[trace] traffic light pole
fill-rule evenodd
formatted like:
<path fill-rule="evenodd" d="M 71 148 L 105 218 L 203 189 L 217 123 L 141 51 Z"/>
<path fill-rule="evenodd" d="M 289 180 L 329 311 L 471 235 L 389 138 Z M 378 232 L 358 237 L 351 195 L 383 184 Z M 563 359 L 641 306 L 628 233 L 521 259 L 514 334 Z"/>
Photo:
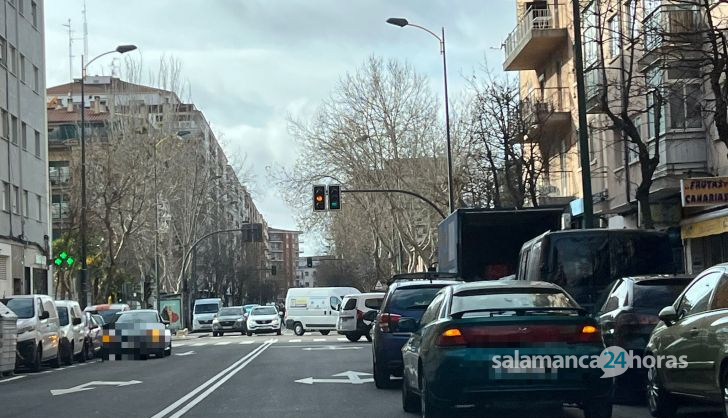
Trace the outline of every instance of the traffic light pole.
<path fill-rule="evenodd" d="M 446 217 L 445 213 L 440 209 L 431 201 L 423 196 L 413 192 L 405 190 L 395 189 L 342 189 L 341 192 L 344 193 L 397 193 L 409 195 L 417 198 L 423 201 L 433 208 L 444 220 Z"/>

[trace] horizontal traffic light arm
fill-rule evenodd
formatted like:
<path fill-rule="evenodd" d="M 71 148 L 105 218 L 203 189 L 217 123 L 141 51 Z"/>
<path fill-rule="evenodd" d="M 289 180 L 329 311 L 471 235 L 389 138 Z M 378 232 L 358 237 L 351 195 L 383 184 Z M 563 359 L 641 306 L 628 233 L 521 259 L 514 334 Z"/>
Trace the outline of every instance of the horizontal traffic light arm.
<path fill-rule="evenodd" d="M 393 189 L 341 189 L 341 193 L 397 193 L 409 195 L 417 198 L 423 201 L 432 207 L 444 220 L 446 217 L 445 213 L 440 209 L 431 201 L 423 196 L 413 192 L 405 190 Z"/>

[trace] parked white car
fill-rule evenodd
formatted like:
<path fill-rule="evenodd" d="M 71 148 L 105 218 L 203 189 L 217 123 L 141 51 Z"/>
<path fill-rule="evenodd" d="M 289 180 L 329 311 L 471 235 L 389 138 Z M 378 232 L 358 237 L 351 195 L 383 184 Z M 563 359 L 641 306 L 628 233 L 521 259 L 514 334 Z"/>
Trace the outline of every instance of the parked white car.
<path fill-rule="evenodd" d="M 67 300 L 55 301 L 57 309 L 59 321 L 60 339 L 60 349 L 62 358 L 65 363 L 69 365 L 73 363 L 75 357 L 82 363 L 86 361 L 88 352 L 87 341 L 87 328 L 85 322 L 85 316 L 80 307 L 78 302 Z"/>
<path fill-rule="evenodd" d="M 385 294 L 380 292 L 376 293 L 364 293 L 347 296 L 343 299 L 336 330 L 338 334 L 344 335 L 350 342 L 357 342 L 363 335 L 369 341 L 371 341 L 370 327 L 371 323 L 364 320 L 364 314 L 372 310 L 379 311 Z"/>
<path fill-rule="evenodd" d="M 285 302 L 285 324 L 286 328 L 294 330 L 295 335 L 301 336 L 308 330 L 318 331 L 323 335 L 328 335 L 330 331 L 336 330 L 342 298 L 347 295 L 352 295 L 361 293 L 358 289 L 350 287 L 321 287 L 319 288 L 292 288 L 288 290 Z"/>
<path fill-rule="evenodd" d="M 270 333 L 274 332 L 278 335 L 281 335 L 281 324 L 278 310 L 273 306 L 261 306 L 253 308 L 247 318 L 246 330 L 247 336 L 260 333 Z"/>
<path fill-rule="evenodd" d="M 56 306 L 52 298 L 46 295 L 39 295 L 21 295 L 0 299 L 0 301 L 17 315 L 17 363 L 27 365 L 33 371 L 40 371 L 42 362 L 49 362 L 53 367 L 60 368 L 59 321 Z"/>
<path fill-rule="evenodd" d="M 209 298 L 205 299 L 198 299 L 194 302 L 192 322 L 192 332 L 203 331 L 212 331 L 212 322 L 219 311 L 223 306 L 223 301 L 219 298 Z"/>

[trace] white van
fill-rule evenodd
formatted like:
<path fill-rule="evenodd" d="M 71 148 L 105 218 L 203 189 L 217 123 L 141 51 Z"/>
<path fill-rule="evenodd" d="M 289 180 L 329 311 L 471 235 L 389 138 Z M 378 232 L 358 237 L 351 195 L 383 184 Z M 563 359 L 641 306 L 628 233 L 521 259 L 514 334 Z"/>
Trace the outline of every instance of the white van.
<path fill-rule="evenodd" d="M 223 306 L 222 298 L 208 298 L 206 299 L 198 299 L 194 301 L 192 332 L 201 331 L 207 331 L 212 330 L 212 322 L 215 316 Z"/>
<path fill-rule="evenodd" d="M 317 288 L 292 288 L 288 290 L 285 302 L 285 322 L 286 328 L 291 329 L 299 336 L 304 334 L 307 330 L 318 331 L 323 335 L 327 335 L 331 331 L 336 329 L 341 302 L 345 296 L 362 293 L 357 289 L 350 287 L 321 287 Z"/>
<path fill-rule="evenodd" d="M 17 315 L 17 358 L 16 363 L 28 365 L 35 372 L 40 370 L 42 362 L 50 362 L 53 367 L 58 368 L 61 364 L 61 355 L 59 343 L 59 320 L 56 306 L 52 298 L 46 295 L 19 295 L 1 299 L 0 301 Z"/>
<path fill-rule="evenodd" d="M 341 308 L 339 312 L 339 318 L 336 329 L 338 333 L 345 336 L 350 342 L 357 342 L 363 335 L 369 341 L 371 341 L 370 323 L 364 320 L 364 314 L 373 310 L 379 311 L 385 294 L 381 292 L 375 292 L 373 293 L 364 293 L 353 295 L 348 295 L 343 299 Z"/>
<path fill-rule="evenodd" d="M 72 365 L 74 358 L 78 358 L 80 362 L 85 362 L 88 349 L 86 345 L 87 333 L 86 323 L 84 323 L 85 317 L 78 302 L 67 300 L 55 300 L 59 319 L 60 333 L 60 347 L 63 359 L 67 365 Z"/>

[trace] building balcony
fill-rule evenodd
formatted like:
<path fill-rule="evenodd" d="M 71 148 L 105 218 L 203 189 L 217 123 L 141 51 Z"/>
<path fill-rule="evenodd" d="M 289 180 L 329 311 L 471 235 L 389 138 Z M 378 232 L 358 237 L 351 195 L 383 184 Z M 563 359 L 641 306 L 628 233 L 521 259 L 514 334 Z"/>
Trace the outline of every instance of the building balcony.
<path fill-rule="evenodd" d="M 551 58 L 553 52 L 560 47 L 565 47 L 569 37 L 566 27 L 566 5 L 547 5 L 544 0 L 537 6 L 529 7 L 515 29 L 510 33 L 505 42 L 505 61 L 502 68 L 507 71 L 532 70 L 540 67 Z"/>
<path fill-rule="evenodd" d="M 696 55 L 695 51 L 702 51 L 706 21 L 697 6 L 685 4 L 663 4 L 645 18 L 643 23 L 644 31 L 644 53 L 639 60 L 640 69 L 644 69 L 655 62 L 665 59 L 678 60 L 684 60 L 697 59 L 689 55 Z"/>
<path fill-rule="evenodd" d="M 526 140 L 533 143 L 542 143 L 564 137 L 572 127 L 573 123 L 571 111 L 573 107 L 569 88 L 560 87 L 537 89 L 523 100 L 522 108 L 524 123 L 529 127 Z"/>
<path fill-rule="evenodd" d="M 547 173 L 543 173 L 539 183 L 539 203 L 542 205 L 551 205 L 568 204 L 577 194 L 574 189 L 574 180 L 575 173 L 568 171 L 554 171 Z"/>

